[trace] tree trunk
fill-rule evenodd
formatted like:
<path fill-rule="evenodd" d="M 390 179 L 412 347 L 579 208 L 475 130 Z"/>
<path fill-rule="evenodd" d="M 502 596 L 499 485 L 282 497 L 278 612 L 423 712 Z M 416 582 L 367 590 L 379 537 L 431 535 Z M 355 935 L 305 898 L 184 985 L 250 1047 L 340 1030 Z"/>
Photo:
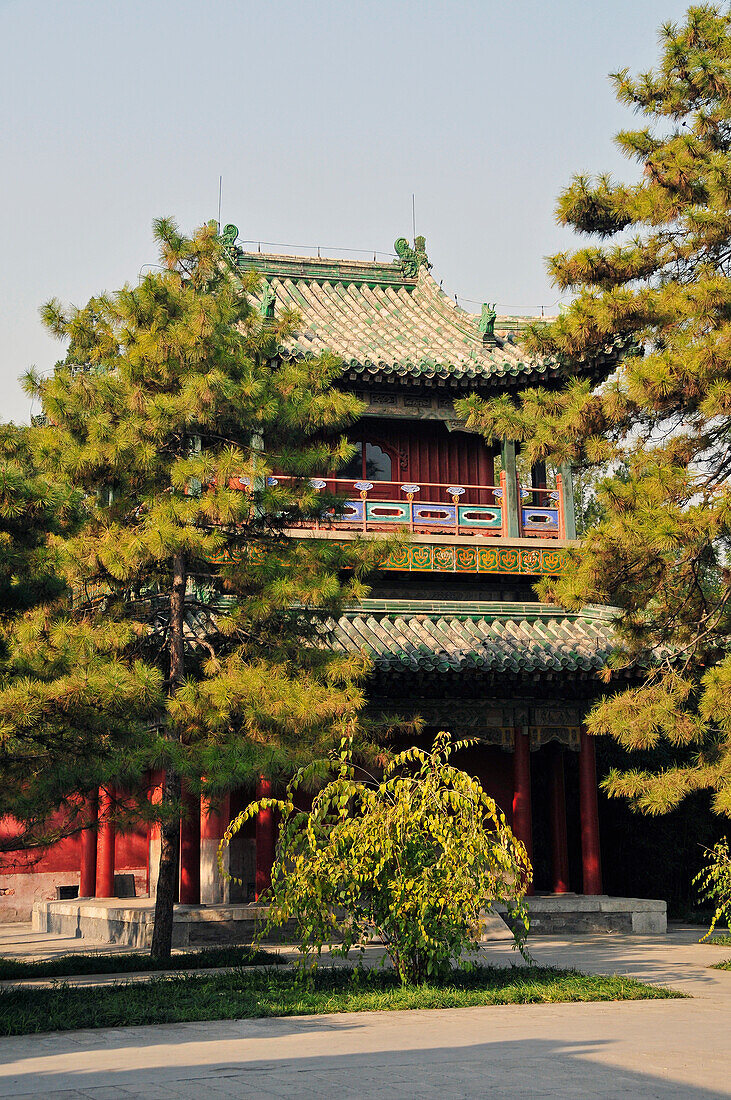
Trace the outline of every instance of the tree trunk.
<path fill-rule="evenodd" d="M 177 900 L 180 822 L 178 818 L 163 822 L 161 829 L 161 841 L 160 858 L 156 897 L 153 934 L 151 946 L 151 957 L 161 961 L 169 960 L 171 954 L 173 925 L 174 905 Z M 162 806 L 169 806 L 180 798 L 180 776 L 168 767 L 163 785 L 162 796 Z"/>
<path fill-rule="evenodd" d="M 174 905 L 177 899 L 179 854 L 180 816 L 163 821 L 161 828 L 161 846 L 151 953 L 151 957 L 161 961 L 169 960 L 171 954 Z M 186 581 L 186 562 L 183 553 L 176 553 L 173 560 L 173 580 L 170 599 L 170 685 L 169 694 L 173 695 L 184 676 L 184 616 Z M 169 765 L 163 783 L 161 804 L 163 809 L 180 803 L 181 789 L 181 778 Z"/>

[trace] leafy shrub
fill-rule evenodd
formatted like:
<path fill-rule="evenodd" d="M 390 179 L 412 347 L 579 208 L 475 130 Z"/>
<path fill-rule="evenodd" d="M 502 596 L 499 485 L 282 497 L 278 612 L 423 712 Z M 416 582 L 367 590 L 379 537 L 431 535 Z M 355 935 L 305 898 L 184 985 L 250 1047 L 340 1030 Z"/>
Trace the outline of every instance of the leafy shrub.
<path fill-rule="evenodd" d="M 706 849 L 706 865 L 692 881 L 699 886 L 700 897 L 716 906 L 710 927 L 703 940 L 711 936 L 720 920 L 724 919 L 727 925 L 731 929 L 731 858 L 728 839 L 724 838 L 711 849 Z"/>
<path fill-rule="evenodd" d="M 339 755 L 328 763 L 330 780 L 314 798 L 310 812 L 299 811 L 293 802 L 297 789 L 317 772 L 320 762 L 300 771 L 289 784 L 284 800 L 264 798 L 250 804 L 228 827 L 220 852 L 247 820 L 266 807 L 276 808 L 281 816 L 280 834 L 270 891 L 268 929 L 294 919 L 304 957 L 318 956 L 326 943 L 335 954 L 346 955 L 350 948 L 379 935 L 403 983 L 444 975 L 455 961 L 465 967 L 465 956 L 477 950 L 481 913 L 502 902 L 509 910 L 516 928 L 528 929 L 528 918 L 523 898 L 532 874 L 526 851 L 509 829 L 504 816 L 474 778 L 449 763 L 451 754 L 468 742 L 454 742 L 444 731 L 436 736 L 430 752 L 413 747 L 395 756 L 380 779 L 363 774 L 354 764 L 350 740 L 342 739 Z M 516 946 L 523 952 L 526 931 L 516 933 Z"/>

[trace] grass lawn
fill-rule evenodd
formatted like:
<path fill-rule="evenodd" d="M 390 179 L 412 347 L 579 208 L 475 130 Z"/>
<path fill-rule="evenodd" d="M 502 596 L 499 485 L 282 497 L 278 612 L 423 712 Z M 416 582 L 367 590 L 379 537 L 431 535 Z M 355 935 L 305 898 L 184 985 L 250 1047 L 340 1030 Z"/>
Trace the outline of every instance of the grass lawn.
<path fill-rule="evenodd" d="M 653 999 L 683 996 L 672 990 L 646 985 L 627 977 L 583 975 L 575 971 L 541 967 L 511 968 L 484 968 L 468 973 L 456 971 L 444 982 L 402 987 L 394 973 L 382 970 L 319 969 L 309 983 L 291 970 L 233 971 L 225 974 L 191 975 L 111 986 L 74 988 L 62 983 L 49 989 L 19 988 L 0 990 L 0 1035 L 15 1035 L 49 1031 L 164 1023 L 364 1011 L 465 1007 L 485 1005 Z"/>
<path fill-rule="evenodd" d="M 0 958 L 0 980 L 31 978 L 52 978 L 78 975 L 149 972 L 165 969 L 195 970 L 229 966 L 272 965 L 285 961 L 275 954 L 247 946 L 225 946 L 172 955 L 170 962 L 160 964 L 146 953 L 116 954 L 93 953 L 89 954 L 75 953 L 47 960 L 31 961 Z"/>

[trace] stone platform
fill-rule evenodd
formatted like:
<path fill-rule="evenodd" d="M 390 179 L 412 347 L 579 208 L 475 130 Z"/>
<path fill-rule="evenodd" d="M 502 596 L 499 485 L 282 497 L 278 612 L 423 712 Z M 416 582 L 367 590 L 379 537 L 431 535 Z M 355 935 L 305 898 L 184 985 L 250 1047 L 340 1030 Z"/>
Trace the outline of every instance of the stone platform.
<path fill-rule="evenodd" d="M 566 894 L 528 898 L 532 934 L 551 934 L 594 932 L 619 932 L 639 934 L 664 934 L 667 930 L 666 902 L 660 900 L 634 899 Z M 88 899 L 38 902 L 33 906 L 33 931 L 145 949 L 150 946 L 154 919 L 154 902 L 148 898 L 135 899 Z M 267 916 L 267 907 L 253 904 L 200 906 L 174 906 L 173 946 L 197 948 L 222 944 L 250 943 Z M 493 917 L 494 929 L 488 917 L 485 936 L 498 939 L 498 922 Z M 293 929 L 285 926 L 275 938 L 280 942 L 291 942 Z"/>
<path fill-rule="evenodd" d="M 34 931 L 142 948 L 150 947 L 154 922 L 154 900 L 142 899 L 88 899 L 38 902 L 33 907 L 32 926 Z M 250 943 L 267 916 L 267 907 L 248 904 L 212 906 L 175 906 L 172 945 L 177 948 L 199 948 L 216 945 Z M 282 943 L 290 939 L 286 925 L 278 938 Z"/>
<path fill-rule="evenodd" d="M 667 930 L 667 904 L 664 900 L 610 897 L 606 895 L 579 895 L 568 893 L 560 895 L 538 895 L 527 898 L 530 920 L 530 932 L 537 934 L 574 934 L 588 932 L 616 932 L 640 934 L 665 934 Z"/>

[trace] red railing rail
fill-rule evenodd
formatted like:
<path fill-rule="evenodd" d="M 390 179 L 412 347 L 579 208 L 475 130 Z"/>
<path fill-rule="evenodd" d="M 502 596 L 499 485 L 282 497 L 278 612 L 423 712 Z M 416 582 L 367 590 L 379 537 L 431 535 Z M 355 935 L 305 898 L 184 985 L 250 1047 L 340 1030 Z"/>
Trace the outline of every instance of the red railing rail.
<path fill-rule="evenodd" d="M 433 482 L 404 478 L 399 481 L 390 480 L 346 479 L 322 476 L 322 480 L 329 491 L 337 493 L 361 492 L 360 485 L 367 483 L 373 487 L 366 492 L 382 499 L 401 499 L 401 494 L 408 495 L 402 487 L 407 484 L 418 485 L 418 497 L 423 500 L 427 499 L 427 494 L 435 490 L 451 499 L 450 488 L 459 488 L 470 494 L 481 494 L 492 499 L 471 499 L 472 504 L 493 504 L 494 494 L 501 486 L 495 485 L 475 484 L 457 480 L 449 482 Z M 391 498 L 388 494 L 394 494 Z"/>

